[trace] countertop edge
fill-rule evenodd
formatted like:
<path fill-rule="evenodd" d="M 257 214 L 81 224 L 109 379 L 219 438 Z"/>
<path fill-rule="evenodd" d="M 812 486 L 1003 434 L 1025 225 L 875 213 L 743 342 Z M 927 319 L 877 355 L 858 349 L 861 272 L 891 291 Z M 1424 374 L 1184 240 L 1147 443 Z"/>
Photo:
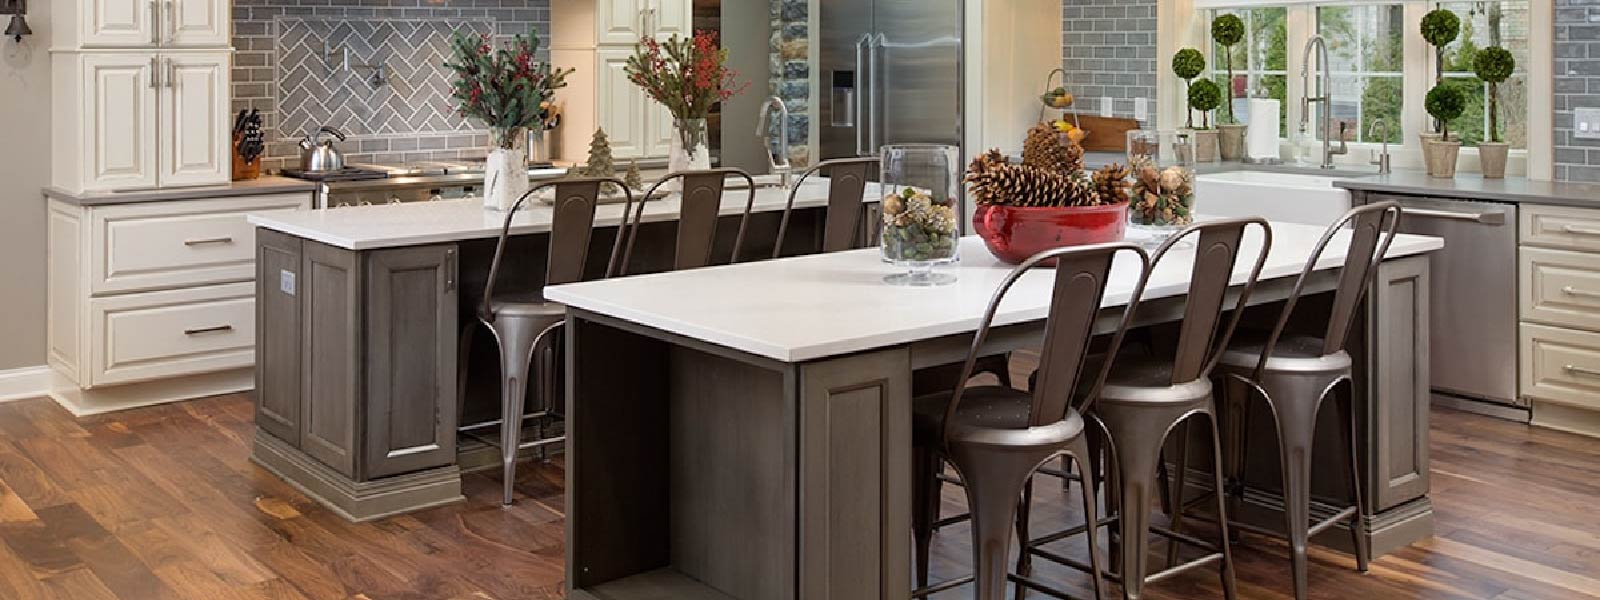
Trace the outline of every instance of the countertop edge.
<path fill-rule="evenodd" d="M 44 197 L 80 206 L 100 206 L 167 201 L 255 196 L 307 192 L 316 190 L 316 183 L 282 177 L 270 176 L 261 179 L 230 183 L 225 185 L 113 192 L 94 191 L 74 192 L 58 186 L 46 186 L 40 190 Z"/>
<path fill-rule="evenodd" d="M 1402 180 L 1392 181 L 1386 176 L 1337 180 L 1332 185 L 1346 190 L 1450 198 L 1508 203 L 1521 203 L 1591 208 L 1600 208 L 1600 186 L 1586 184 L 1513 178 L 1489 181 L 1477 176 L 1460 176 L 1451 179 L 1426 177 L 1420 174 L 1406 174 Z"/>

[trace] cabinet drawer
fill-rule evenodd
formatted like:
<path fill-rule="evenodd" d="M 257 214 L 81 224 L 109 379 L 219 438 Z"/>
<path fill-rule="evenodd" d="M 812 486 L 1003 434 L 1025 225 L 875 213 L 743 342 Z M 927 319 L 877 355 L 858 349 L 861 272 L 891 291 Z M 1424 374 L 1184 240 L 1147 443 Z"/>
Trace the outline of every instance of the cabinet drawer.
<path fill-rule="evenodd" d="M 1533 324 L 1523 324 L 1521 328 L 1521 394 L 1532 399 L 1597 409 L 1600 409 L 1600 334 Z"/>
<path fill-rule="evenodd" d="M 255 318 L 255 287 L 253 281 L 216 286 L 115 296 L 90 300 L 91 381 L 93 385 L 106 385 L 193 374 L 250 366 L 254 362 Z"/>
<path fill-rule="evenodd" d="M 1526 247 L 1520 251 L 1521 291 L 1521 313 L 1523 319 L 1542 323 L 1600 331 L 1600 255 Z"/>
<path fill-rule="evenodd" d="M 1522 206 L 1520 229 L 1521 244 L 1556 248 L 1600 252 L 1600 210 L 1584 209 L 1565 207 L 1532 205 Z"/>
<path fill-rule="evenodd" d="M 245 220 L 248 213 L 304 207 L 309 204 L 309 194 L 286 194 L 279 195 L 122 205 L 97 208 L 92 213 L 90 237 L 90 287 L 93 294 L 116 293 L 250 280 L 254 277 L 254 228 Z"/>

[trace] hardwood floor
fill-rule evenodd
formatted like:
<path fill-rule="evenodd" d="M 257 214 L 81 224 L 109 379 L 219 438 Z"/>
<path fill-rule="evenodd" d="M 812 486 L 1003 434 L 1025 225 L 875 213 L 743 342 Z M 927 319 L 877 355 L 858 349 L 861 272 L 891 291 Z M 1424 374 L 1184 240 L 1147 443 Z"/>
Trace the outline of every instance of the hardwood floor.
<path fill-rule="evenodd" d="M 76 420 L 46 399 L 0 405 L 0 599 L 123 599 L 533 599 L 561 597 L 563 543 L 562 468 L 559 462 L 520 469 L 518 504 L 500 508 L 498 480 L 486 473 L 466 477 L 466 503 L 362 525 L 348 524 L 253 465 L 247 459 L 252 414 L 247 397 L 229 396 Z M 1600 441 L 1444 410 L 1435 410 L 1432 442 L 1438 537 L 1374 562 L 1371 574 L 1356 574 L 1349 556 L 1321 549 L 1313 551 L 1312 584 L 1318 598 L 1490 598 L 1502 600 L 1600 598 L 1600 522 L 1595 512 L 1600 493 Z M 1249 535 L 1238 548 L 1240 593 L 1244 598 L 1289 598 L 1284 545 Z M 1203 569 L 1147 587 L 1153 599 L 1221 598 L 1214 570 Z M 967 528 L 960 524 L 941 532 L 936 547 L 935 576 L 960 574 L 967 562 Z M 1035 513 L 1043 528 L 1077 518 L 1052 482 L 1039 488 Z M 1041 575 L 1082 593 L 1087 579 L 1076 573 L 1041 566 Z M 1056 546 L 1081 556 L 1082 542 L 1076 538 Z M 948 489 L 948 510 L 960 510 L 959 491 Z M 966 597 L 960 589 L 939 597 Z"/>

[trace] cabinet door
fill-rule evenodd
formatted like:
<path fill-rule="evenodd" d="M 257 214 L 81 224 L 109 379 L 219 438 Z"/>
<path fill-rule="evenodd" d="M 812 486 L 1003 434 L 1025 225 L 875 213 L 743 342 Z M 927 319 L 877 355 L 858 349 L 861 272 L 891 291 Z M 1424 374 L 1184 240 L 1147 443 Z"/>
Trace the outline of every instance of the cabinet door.
<path fill-rule="evenodd" d="M 626 59 L 633 53 L 631 48 L 602 48 L 597 51 L 599 66 L 598 93 L 598 105 L 599 125 L 607 134 L 615 158 L 635 158 L 645 155 L 644 150 L 650 137 L 646 124 L 645 105 L 647 101 L 643 91 L 630 82 L 624 70 Z"/>
<path fill-rule="evenodd" d="M 156 87 L 157 59 L 153 54 L 131 53 L 127 54 L 89 54 L 82 57 L 84 135 L 82 184 L 85 189 L 98 190 L 154 187 L 158 184 L 157 153 L 157 91 Z"/>
<path fill-rule="evenodd" d="M 300 450 L 347 477 L 356 478 L 356 446 L 362 375 L 361 348 L 362 306 L 360 262 L 357 253 L 318 243 L 304 242 L 302 260 L 297 283 L 302 309 Z"/>
<path fill-rule="evenodd" d="M 261 429 L 294 446 L 300 446 L 301 372 L 301 308 L 298 282 L 302 259 L 300 238 L 265 229 L 257 231 L 256 265 L 257 269 L 256 286 L 256 358 L 255 421 Z"/>
<path fill-rule="evenodd" d="M 229 0 L 167 0 L 162 8 L 163 43 L 168 46 L 199 47 L 224 47 L 229 46 L 231 31 Z"/>
<path fill-rule="evenodd" d="M 645 10 L 648 0 L 597 0 L 595 21 L 597 38 L 599 45 L 621 44 L 630 46 L 638 42 L 645 35 L 644 28 Z"/>
<path fill-rule="evenodd" d="M 416 247 L 377 251 L 367 254 L 367 287 L 365 328 L 367 355 L 365 394 L 367 400 L 362 479 L 372 479 L 453 464 L 456 456 L 456 369 L 458 324 L 456 248 L 451 245 Z"/>
<path fill-rule="evenodd" d="M 646 113 L 647 143 L 642 150 L 642 155 L 650 157 L 664 157 L 669 154 L 672 137 L 676 135 L 674 125 L 674 118 L 665 106 L 645 96 L 643 101 L 646 106 Z"/>
<path fill-rule="evenodd" d="M 666 39 L 673 35 L 690 38 L 693 34 L 693 0 L 643 0 L 652 3 L 647 21 L 652 29 L 651 33 L 659 39 Z"/>
<path fill-rule="evenodd" d="M 180 186 L 227 183 L 231 173 L 228 122 L 229 100 L 229 55 L 225 52 L 201 52 L 197 53 L 172 53 L 163 55 L 160 63 L 161 103 L 160 168 L 159 184 L 163 186 Z"/>
<path fill-rule="evenodd" d="M 79 2 L 82 13 L 79 20 L 82 45 L 86 47 L 105 47 L 109 46 L 128 47 L 153 47 L 158 44 L 160 3 L 155 0 L 54 0 L 68 2 Z"/>

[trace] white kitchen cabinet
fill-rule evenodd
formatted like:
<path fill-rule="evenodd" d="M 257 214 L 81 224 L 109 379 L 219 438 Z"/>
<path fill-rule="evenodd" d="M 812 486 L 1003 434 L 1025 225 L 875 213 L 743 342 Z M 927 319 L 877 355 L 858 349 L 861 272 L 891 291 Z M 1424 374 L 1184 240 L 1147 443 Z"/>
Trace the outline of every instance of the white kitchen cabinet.
<path fill-rule="evenodd" d="M 55 29 L 58 46 L 69 48 L 142 48 L 147 49 L 176 47 L 199 48 L 224 48 L 229 45 L 231 34 L 231 0 L 59 0 L 51 3 L 60 12 L 52 16 L 58 24 Z"/>
<path fill-rule="evenodd" d="M 601 48 L 596 52 L 598 77 L 597 94 L 597 126 L 607 132 L 614 158 L 636 158 L 650 155 L 650 136 L 646 124 L 646 104 L 653 104 L 638 87 L 630 82 L 623 68 L 632 51 L 619 48 Z"/>
<path fill-rule="evenodd" d="M 226 183 L 231 174 L 228 122 L 230 76 L 230 53 L 226 51 L 68 52 L 54 56 L 58 95 L 52 123 L 56 141 L 53 164 L 55 186 L 74 191 L 102 191 L 192 186 Z"/>
<path fill-rule="evenodd" d="M 691 35 L 693 9 L 691 0 L 589 0 L 595 3 L 594 13 L 597 38 L 600 45 L 633 45 L 645 36 L 653 36 L 663 40 L 673 35 L 684 37 Z"/>
<path fill-rule="evenodd" d="M 1520 211 L 1519 281 L 1521 312 L 1520 339 L 1520 395 L 1531 404 L 1533 424 L 1600 437 L 1600 210 L 1581 208 L 1525 204 Z"/>
<path fill-rule="evenodd" d="M 693 0 L 552 0 L 552 60 L 559 65 L 570 65 L 581 69 L 590 64 L 591 73 L 578 73 L 568 80 L 569 87 L 558 92 L 557 99 L 564 107 L 559 158 L 581 162 L 586 160 L 591 137 L 596 129 L 605 129 L 616 159 L 661 158 L 668 155 L 673 123 L 670 113 L 629 80 L 624 67 L 640 38 L 651 34 L 661 40 L 674 35 L 692 35 Z"/>
<path fill-rule="evenodd" d="M 669 0 L 639 0 L 643 2 L 647 2 L 651 5 L 647 10 L 647 23 L 653 35 L 661 39 L 676 35 L 680 37 L 689 37 L 693 35 L 693 1 Z"/>

